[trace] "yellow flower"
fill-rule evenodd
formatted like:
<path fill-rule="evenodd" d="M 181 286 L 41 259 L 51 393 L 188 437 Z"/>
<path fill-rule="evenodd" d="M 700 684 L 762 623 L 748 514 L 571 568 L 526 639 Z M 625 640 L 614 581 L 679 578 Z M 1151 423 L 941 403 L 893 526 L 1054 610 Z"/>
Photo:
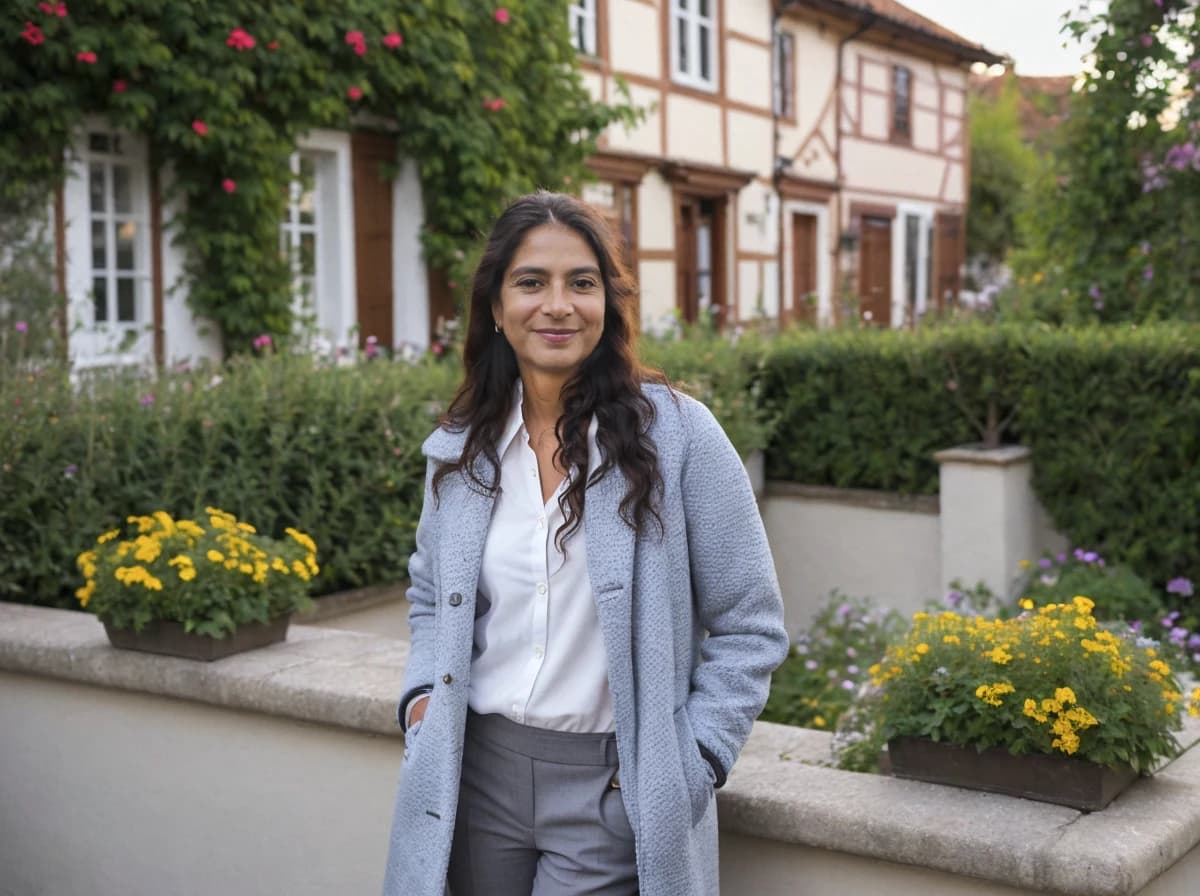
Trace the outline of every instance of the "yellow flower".
<path fill-rule="evenodd" d="M 238 569 L 242 574 L 250 575 L 254 573 L 254 568 L 252 564 L 243 562 L 243 563 L 238 564 Z"/>
<path fill-rule="evenodd" d="M 285 531 L 291 538 L 311 553 L 317 553 L 316 545 L 308 535 L 289 526 Z"/>
<path fill-rule="evenodd" d="M 1094 602 L 1086 596 L 1078 595 L 1073 598 L 1072 602 L 1076 610 L 1081 613 L 1090 614 L 1095 606 Z"/>
<path fill-rule="evenodd" d="M 1149 668 L 1163 675 L 1169 675 L 1171 671 L 1169 666 L 1161 660 L 1156 660 L 1149 662 Z"/>
<path fill-rule="evenodd" d="M 930 650 L 930 646 L 926 643 L 923 642 L 916 645 L 915 651 L 918 655 L 922 656 L 926 655 Z"/>
<path fill-rule="evenodd" d="M 975 696 L 987 704 L 994 706 L 1000 706 L 1004 703 L 1001 698 L 1005 695 L 1014 692 L 1014 687 L 1010 683 L 1004 682 L 999 682 L 992 685 L 981 684 L 975 691 Z"/>
<path fill-rule="evenodd" d="M 95 580 L 89 578 L 85 585 L 76 591 L 76 595 L 80 602 L 81 606 L 86 608 L 95 590 L 96 586 Z"/>
<path fill-rule="evenodd" d="M 253 534 L 257 532 L 254 526 L 248 523 L 244 522 L 238 522 L 236 525 L 239 530 L 247 532 Z"/>
<path fill-rule="evenodd" d="M 194 580 L 197 574 L 195 568 L 190 566 L 181 568 L 178 572 L 179 578 L 183 581 L 189 581 Z"/>
<path fill-rule="evenodd" d="M 812 724 L 817 728 L 825 728 L 827 723 L 823 716 L 817 715 L 812 720 Z"/>
<path fill-rule="evenodd" d="M 299 560 L 295 560 L 292 565 L 292 569 L 298 577 L 305 581 L 310 581 L 311 576 L 305 564 Z"/>
<path fill-rule="evenodd" d="M 126 521 L 137 525 L 140 534 L 145 534 L 154 528 L 155 522 L 150 516 L 129 516 Z"/>
<path fill-rule="evenodd" d="M 207 559 L 213 563 L 221 564 L 225 561 L 224 555 L 220 552 L 214 549 L 210 549 L 206 555 Z"/>
<path fill-rule="evenodd" d="M 961 643 L 959 636 L 953 634 L 943 635 L 943 643 L 957 645 Z"/>
<path fill-rule="evenodd" d="M 224 561 L 224 567 L 229 570 L 236 569 L 239 565 L 237 560 L 231 558 Z"/>
<path fill-rule="evenodd" d="M 1055 694 L 1055 700 L 1061 703 L 1066 704 L 1070 703 L 1072 704 L 1076 702 L 1076 696 L 1073 690 L 1068 687 L 1061 687 L 1056 689 Z"/>
<path fill-rule="evenodd" d="M 1025 598 L 1020 601 L 1020 605 L 1022 609 L 1026 610 L 1030 610 L 1034 609 L 1035 604 L 1030 598 Z"/>
<path fill-rule="evenodd" d="M 101 534 L 97 539 L 97 544 L 103 544 L 116 538 L 120 533 L 120 529 L 113 529 Z"/>
<path fill-rule="evenodd" d="M 1006 664 L 1012 660 L 1012 654 L 1008 652 L 1004 645 L 998 645 L 992 649 L 983 653 L 984 657 L 990 659 L 995 663 L 1001 665 Z"/>

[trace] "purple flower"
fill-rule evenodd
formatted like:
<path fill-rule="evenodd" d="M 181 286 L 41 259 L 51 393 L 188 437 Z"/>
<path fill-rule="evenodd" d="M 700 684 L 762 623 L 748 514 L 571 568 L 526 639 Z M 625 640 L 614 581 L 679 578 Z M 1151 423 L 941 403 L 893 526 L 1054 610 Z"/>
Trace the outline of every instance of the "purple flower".
<path fill-rule="evenodd" d="M 806 669 L 810 671 L 814 671 L 818 668 L 819 664 L 816 660 L 810 659 L 804 663 Z"/>
<path fill-rule="evenodd" d="M 1049 557 L 1044 557 L 1039 560 L 1038 564 L 1041 569 L 1047 569 L 1051 567 L 1052 563 Z"/>
<path fill-rule="evenodd" d="M 256 350 L 264 350 L 270 348 L 272 345 L 272 338 L 269 334 L 263 333 L 253 339 L 253 345 Z"/>
<path fill-rule="evenodd" d="M 856 686 L 855 682 L 848 680 L 843 680 L 841 683 L 841 688 L 848 691 L 852 691 L 855 690 Z"/>
<path fill-rule="evenodd" d="M 64 469 L 64 476 L 67 478 L 73 478 L 78 471 L 77 465 L 73 464 L 68 464 Z"/>
<path fill-rule="evenodd" d="M 1082 548 L 1076 548 L 1073 553 L 1073 555 L 1076 560 L 1083 561 L 1084 559 L 1084 552 Z"/>
<path fill-rule="evenodd" d="M 1152 280 L 1154 276 L 1154 268 L 1152 264 L 1146 266 L 1143 271 L 1143 279 L 1148 282 Z"/>
<path fill-rule="evenodd" d="M 847 603 L 842 603 L 837 609 L 836 614 L 840 623 L 845 624 L 852 611 L 852 607 Z"/>
<path fill-rule="evenodd" d="M 847 675 L 857 675 L 859 672 L 859 666 L 852 664 L 847 667 Z"/>
<path fill-rule="evenodd" d="M 28 329 L 28 325 L 26 321 L 22 320 L 17 320 L 14 326 L 17 332 L 22 333 L 26 333 Z"/>
<path fill-rule="evenodd" d="M 1167 593 L 1176 594 L 1185 597 L 1191 597 L 1194 593 L 1193 583 L 1187 577 L 1178 577 L 1169 581 L 1166 587 Z"/>
<path fill-rule="evenodd" d="M 1102 298 L 1102 292 L 1100 288 L 1097 284 L 1092 284 L 1088 292 L 1089 297 L 1097 301 Z"/>
<path fill-rule="evenodd" d="M 963 603 L 965 596 L 960 592 L 956 590 L 950 590 L 945 597 L 945 603 L 952 608 L 957 608 Z"/>
<path fill-rule="evenodd" d="M 1200 633 L 1193 633 L 1188 639 L 1187 644 L 1188 648 L 1194 650 L 1200 650 Z"/>
<path fill-rule="evenodd" d="M 1129 623 L 1129 630 L 1136 634 L 1141 632 L 1142 628 L 1142 623 L 1139 619 Z"/>
<path fill-rule="evenodd" d="M 140 400 L 140 404 L 145 407 L 147 407 L 154 404 L 155 400 L 155 396 L 149 393 L 142 396 Z"/>
<path fill-rule="evenodd" d="M 1061 565 L 1065 563 L 1067 559 L 1067 556 L 1065 552 L 1059 552 L 1056 557 L 1056 562 Z"/>
<path fill-rule="evenodd" d="M 1091 551 L 1083 553 L 1082 559 L 1084 563 L 1093 564 L 1099 559 L 1098 553 Z"/>
<path fill-rule="evenodd" d="M 846 647 L 846 656 L 853 659 L 857 657 L 857 650 L 852 646 Z"/>
<path fill-rule="evenodd" d="M 1171 643 L 1181 647 L 1186 642 L 1189 632 L 1186 628 L 1180 627 L 1173 627 L 1168 636 Z"/>

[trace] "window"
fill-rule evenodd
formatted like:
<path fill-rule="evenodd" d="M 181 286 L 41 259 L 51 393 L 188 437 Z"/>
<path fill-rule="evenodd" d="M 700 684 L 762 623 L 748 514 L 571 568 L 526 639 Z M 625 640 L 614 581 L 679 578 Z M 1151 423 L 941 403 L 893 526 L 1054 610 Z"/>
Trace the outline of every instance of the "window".
<path fill-rule="evenodd" d="M 672 76 L 678 83 L 711 91 L 716 90 L 716 25 L 715 6 L 718 0 L 672 0 L 671 14 Z"/>
<path fill-rule="evenodd" d="M 294 153 L 291 158 L 292 178 L 289 185 L 289 200 L 281 231 L 281 251 L 291 259 L 293 274 L 293 291 L 298 301 L 309 310 L 318 307 L 318 281 L 319 201 L 316 186 L 316 163 L 312 155 L 305 153 Z"/>
<path fill-rule="evenodd" d="M 571 0 L 569 8 L 569 22 L 572 41 L 577 51 L 588 56 L 597 56 L 597 13 L 596 8 L 597 0 Z"/>
<path fill-rule="evenodd" d="M 794 48 L 794 36 L 789 32 L 780 32 L 776 34 L 775 49 L 775 61 L 774 96 L 773 108 L 776 116 L 791 119 L 795 119 Z"/>
<path fill-rule="evenodd" d="M 145 298 L 148 275 L 148 200 L 145 169 L 125 149 L 122 135 L 105 131 L 90 131 L 87 136 L 86 160 L 90 237 L 90 283 L 92 298 L 93 321 L 98 324 L 135 325 L 146 320 L 149 310 Z"/>
<path fill-rule="evenodd" d="M 892 140 L 911 143 L 911 90 L 912 74 L 910 69 L 902 66 L 893 66 L 893 75 Z"/>

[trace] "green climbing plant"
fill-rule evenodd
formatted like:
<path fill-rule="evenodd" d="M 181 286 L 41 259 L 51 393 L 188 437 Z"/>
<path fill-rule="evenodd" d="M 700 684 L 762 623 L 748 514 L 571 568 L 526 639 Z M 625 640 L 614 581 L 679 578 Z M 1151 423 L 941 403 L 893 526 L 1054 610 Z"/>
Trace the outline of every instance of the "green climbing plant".
<path fill-rule="evenodd" d="M 175 223 L 186 251 L 189 298 L 195 310 L 219 324 L 227 351 L 243 349 L 261 332 L 285 338 L 291 330 L 291 271 L 279 248 L 279 225 L 286 207 L 290 157 L 300 135 L 314 128 L 378 127 L 395 134 L 401 155 L 417 160 L 425 198 L 423 246 L 430 265 L 446 271 L 450 282 L 465 283 L 465 258 L 506 197 L 540 187 L 558 188 L 580 180 L 598 134 L 614 122 L 634 123 L 638 114 L 626 100 L 610 105 L 593 100 L 579 76 L 563 3 L 553 0 L 511 0 L 506 7 L 489 0 L 255 0 L 210 0 L 204 3 L 168 4 L 146 0 L 95 0 L 86 4 L 0 0 L 0 211 L 35 186 L 50 192 L 65 177 L 67 154 L 86 115 L 99 117 L 114 127 L 146 136 L 152 165 L 163 173 L 164 196 L 180 209 Z"/>

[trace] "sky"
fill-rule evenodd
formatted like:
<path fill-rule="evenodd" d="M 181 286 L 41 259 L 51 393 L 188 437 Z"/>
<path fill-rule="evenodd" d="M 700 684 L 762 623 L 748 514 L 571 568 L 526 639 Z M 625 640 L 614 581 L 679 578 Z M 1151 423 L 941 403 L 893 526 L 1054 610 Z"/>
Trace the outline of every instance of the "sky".
<path fill-rule="evenodd" d="M 1017 73 L 1024 75 L 1055 75 L 1078 74 L 1082 67 L 1081 49 L 1063 49 L 1065 37 L 1059 31 L 1063 14 L 1078 6 L 1078 0 L 900 0 L 904 5 L 999 55 L 1009 55 L 1015 60 Z"/>

